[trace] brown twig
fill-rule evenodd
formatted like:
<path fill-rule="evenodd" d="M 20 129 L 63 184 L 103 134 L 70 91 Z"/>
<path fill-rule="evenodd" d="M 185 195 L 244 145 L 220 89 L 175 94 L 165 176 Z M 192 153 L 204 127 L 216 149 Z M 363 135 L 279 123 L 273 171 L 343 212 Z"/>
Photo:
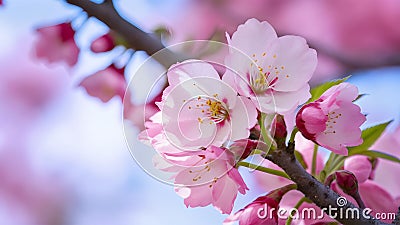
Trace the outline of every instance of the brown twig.
<path fill-rule="evenodd" d="M 90 16 L 92 16 L 100 20 L 110 28 L 119 34 L 125 39 L 132 49 L 139 51 L 144 51 L 167 68 L 171 65 L 179 61 L 183 61 L 183 57 L 179 56 L 165 47 L 159 39 L 143 31 L 126 20 L 118 13 L 113 4 L 111 0 L 107 0 L 100 4 L 95 3 L 88 0 L 66 0 L 67 3 L 77 6 L 84 10 Z"/>
<path fill-rule="evenodd" d="M 363 216 L 363 209 L 358 208 L 350 202 L 342 206 L 339 206 L 337 200 L 341 196 L 328 187 L 317 180 L 303 168 L 297 160 L 294 154 L 294 143 L 289 143 L 289 146 L 285 149 L 278 149 L 266 157 L 268 159 L 283 169 L 297 185 L 299 190 L 319 207 L 327 210 L 326 213 L 329 214 L 329 209 L 332 209 L 332 213 L 336 212 L 337 217 L 335 219 L 341 223 L 347 225 L 365 225 L 369 224 L 380 225 L 389 225 L 372 217 L 373 216 L 367 217 Z M 356 213 L 354 217 L 346 215 L 346 211 L 350 212 L 352 211 Z M 342 210 L 342 215 L 339 211 Z"/>
<path fill-rule="evenodd" d="M 398 211 L 395 218 L 392 223 L 392 224 L 396 225 L 400 225 L 400 208 L 399 206 Z"/>

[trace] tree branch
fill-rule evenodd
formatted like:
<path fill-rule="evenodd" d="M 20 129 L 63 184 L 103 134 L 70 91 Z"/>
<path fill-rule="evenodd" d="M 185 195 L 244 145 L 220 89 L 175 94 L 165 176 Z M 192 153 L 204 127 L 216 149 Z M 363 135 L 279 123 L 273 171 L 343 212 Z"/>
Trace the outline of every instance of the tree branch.
<path fill-rule="evenodd" d="M 345 225 L 364 225 L 368 224 L 381 225 L 387 225 L 387 224 L 376 219 L 371 216 L 368 218 L 363 216 L 363 210 L 358 208 L 350 202 L 343 206 L 338 206 L 337 199 L 341 196 L 317 180 L 304 169 L 296 159 L 294 153 L 294 143 L 289 143 L 289 146 L 285 149 L 277 149 L 277 150 L 265 157 L 283 169 L 298 186 L 298 190 L 322 209 L 326 209 L 326 213 L 329 215 L 329 209 L 335 208 L 338 210 L 331 212 L 337 214 L 336 220 Z M 358 209 L 355 213 L 355 217 L 351 219 L 351 216 L 346 216 L 346 210 L 350 209 L 352 213 L 354 209 Z M 341 215 L 340 210 L 343 210 Z M 348 215 L 352 215 L 350 212 Z"/>
<path fill-rule="evenodd" d="M 183 60 L 183 57 L 179 56 L 173 52 L 165 48 L 159 39 L 143 31 L 126 20 L 118 13 L 113 4 L 111 0 L 107 0 L 100 4 L 95 3 L 88 0 L 66 0 L 67 3 L 77 6 L 81 8 L 86 11 L 89 16 L 93 16 L 101 21 L 124 38 L 133 50 L 134 49 L 140 51 L 145 51 L 149 56 L 153 56 L 155 60 L 156 60 L 164 66 L 168 68 L 175 63 Z M 156 54 L 154 54 L 160 50 L 164 50 Z"/>
<path fill-rule="evenodd" d="M 398 211 L 395 218 L 392 223 L 392 224 L 396 225 L 400 225 L 400 208 L 399 206 Z"/>

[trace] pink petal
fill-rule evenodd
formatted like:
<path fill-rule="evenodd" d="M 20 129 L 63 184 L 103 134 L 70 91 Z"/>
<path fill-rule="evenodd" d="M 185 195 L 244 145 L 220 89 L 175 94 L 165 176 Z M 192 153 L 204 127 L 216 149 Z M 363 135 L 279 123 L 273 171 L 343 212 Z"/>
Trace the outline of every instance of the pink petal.
<path fill-rule="evenodd" d="M 360 195 L 366 206 L 367 207 L 372 209 L 373 215 L 375 215 L 375 213 L 397 213 L 397 210 L 398 206 L 395 201 L 395 200 L 391 195 L 391 194 L 374 182 L 370 180 L 367 180 L 366 182 L 359 184 L 359 191 Z M 385 222 L 392 222 L 387 220 L 386 220 Z"/>
<path fill-rule="evenodd" d="M 268 95 L 263 96 L 259 96 L 252 98 L 253 102 L 261 112 L 271 113 L 276 112 L 282 114 L 286 113 L 295 109 L 299 105 L 303 103 L 308 100 L 311 96 L 309 92 L 309 86 L 308 84 L 303 87 L 297 91 L 289 92 L 280 92 L 274 91 Z"/>
<path fill-rule="evenodd" d="M 356 146 L 362 143 L 360 125 L 365 121 L 365 117 L 360 111 L 360 107 L 356 105 L 351 102 L 342 102 L 340 108 L 334 111 L 335 115 L 332 116 L 338 115 L 338 118 L 335 118 L 333 122 L 329 125 L 327 130 L 319 134 L 316 138 L 317 142 L 321 144 L 331 150 L 341 154 L 346 153 L 345 146 Z M 330 129 L 329 126 L 333 126 Z"/>
<path fill-rule="evenodd" d="M 236 198 L 238 190 L 238 187 L 236 183 L 231 179 L 227 176 L 223 176 L 215 183 L 212 190 L 213 200 L 213 205 L 223 213 L 227 214 L 231 213 L 233 207 L 234 201 Z"/>
<path fill-rule="evenodd" d="M 311 78 L 316 67 L 317 63 L 317 54 L 315 50 L 309 48 L 304 38 L 297 36 L 292 36 L 288 35 L 275 40 L 272 44 L 270 49 L 268 49 L 268 54 L 274 56 L 268 64 L 277 69 L 271 71 L 271 78 L 278 77 L 276 84 L 272 87 L 275 91 L 296 91 L 303 87 Z"/>
<path fill-rule="evenodd" d="M 300 110 L 299 114 L 301 115 L 299 119 L 303 121 L 304 121 L 304 126 L 307 132 L 314 136 L 316 134 L 325 131 L 326 127 L 325 123 L 327 122 L 328 118 L 325 114 L 317 104 L 309 104 Z"/>
<path fill-rule="evenodd" d="M 232 168 L 228 173 L 228 176 L 238 185 L 239 191 L 241 194 L 245 194 L 247 189 L 248 190 L 249 190 L 238 170 L 236 168 Z"/>
<path fill-rule="evenodd" d="M 246 21 L 246 23 L 242 25 L 238 26 L 237 30 L 232 36 L 231 41 L 228 40 L 229 44 L 234 47 L 242 51 L 249 56 L 255 54 L 260 57 L 268 48 L 272 41 L 276 39 L 277 35 L 273 27 L 269 23 L 265 22 L 261 22 L 253 18 Z"/>
<path fill-rule="evenodd" d="M 206 62 L 199 60 L 187 60 L 180 63 L 175 64 L 170 67 L 167 73 L 168 79 L 169 84 L 172 86 L 177 85 L 184 81 L 189 80 L 192 78 L 201 77 L 205 77 L 217 79 L 221 79 L 220 78 L 217 72 L 212 65 Z"/>
<path fill-rule="evenodd" d="M 190 190 L 190 194 L 184 193 L 184 196 L 189 196 L 184 199 L 184 204 L 188 207 L 203 207 L 208 205 L 212 203 L 213 200 L 212 193 L 207 185 L 202 185 L 200 186 L 192 187 L 188 190 Z M 182 194 L 183 193 L 178 191 L 177 194 L 181 193 Z"/>
<path fill-rule="evenodd" d="M 346 82 L 345 82 L 338 85 L 336 85 L 330 88 L 322 94 L 320 98 L 323 99 L 324 99 L 333 94 L 336 92 L 339 92 L 339 94 L 336 98 L 337 101 L 351 101 L 355 100 L 358 96 L 358 89 L 356 86 Z"/>
<path fill-rule="evenodd" d="M 257 119 L 258 113 L 253 103 L 248 99 L 244 97 L 238 97 L 241 99 L 237 103 L 234 108 L 231 109 L 230 120 L 232 124 L 231 129 L 232 134 L 231 139 L 232 141 L 241 139 L 249 137 L 251 128 L 254 127 L 257 122 Z"/>
<path fill-rule="evenodd" d="M 347 158 L 344 163 L 344 169 L 352 172 L 356 177 L 359 183 L 363 183 L 364 182 L 368 179 L 370 175 L 372 170 L 372 166 L 371 163 L 366 156 L 353 156 L 348 158 Z"/>

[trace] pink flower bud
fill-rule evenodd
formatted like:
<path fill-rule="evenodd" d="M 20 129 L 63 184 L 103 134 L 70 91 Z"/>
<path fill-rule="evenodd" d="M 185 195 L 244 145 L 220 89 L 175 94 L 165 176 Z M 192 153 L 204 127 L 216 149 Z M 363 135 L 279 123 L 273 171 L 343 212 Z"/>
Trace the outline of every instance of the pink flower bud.
<path fill-rule="evenodd" d="M 236 159 L 238 160 L 242 160 L 247 158 L 251 153 L 254 149 L 262 149 L 267 148 L 267 147 L 265 143 L 260 141 L 248 139 L 241 139 L 236 141 L 230 146 L 229 150 L 234 154 Z"/>
<path fill-rule="evenodd" d="M 274 119 L 272 125 L 272 129 L 275 129 L 274 133 L 274 137 L 278 142 L 282 142 L 283 140 L 283 144 L 285 142 L 287 134 L 287 129 L 284 118 L 283 116 L 278 114 Z"/>
<path fill-rule="evenodd" d="M 335 171 L 336 179 L 337 183 L 339 186 L 343 191 L 345 193 L 351 196 L 359 195 L 358 194 L 358 182 L 356 177 L 352 172 L 345 170 Z"/>

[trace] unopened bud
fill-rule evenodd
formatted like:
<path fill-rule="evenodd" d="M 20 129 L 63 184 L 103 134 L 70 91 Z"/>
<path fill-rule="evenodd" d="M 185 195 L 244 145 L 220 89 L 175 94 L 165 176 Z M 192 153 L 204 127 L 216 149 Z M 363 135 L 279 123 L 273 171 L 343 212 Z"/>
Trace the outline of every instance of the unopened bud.
<path fill-rule="evenodd" d="M 284 144 L 286 140 L 287 134 L 287 128 L 284 119 L 285 118 L 281 115 L 277 114 L 274 119 L 272 123 L 271 129 L 275 129 L 273 133 L 275 141 L 276 141 L 278 145 Z"/>
<path fill-rule="evenodd" d="M 345 193 L 351 196 L 358 195 L 358 182 L 356 177 L 352 172 L 345 170 L 335 171 L 336 179 L 337 183 L 339 186 L 343 191 Z"/>
<path fill-rule="evenodd" d="M 261 141 L 254 140 L 248 139 L 241 139 L 236 141 L 229 147 L 229 148 L 231 152 L 235 155 L 235 158 L 239 161 L 245 159 L 251 154 L 253 150 L 258 149 L 263 150 L 267 147 L 265 143 Z"/>

